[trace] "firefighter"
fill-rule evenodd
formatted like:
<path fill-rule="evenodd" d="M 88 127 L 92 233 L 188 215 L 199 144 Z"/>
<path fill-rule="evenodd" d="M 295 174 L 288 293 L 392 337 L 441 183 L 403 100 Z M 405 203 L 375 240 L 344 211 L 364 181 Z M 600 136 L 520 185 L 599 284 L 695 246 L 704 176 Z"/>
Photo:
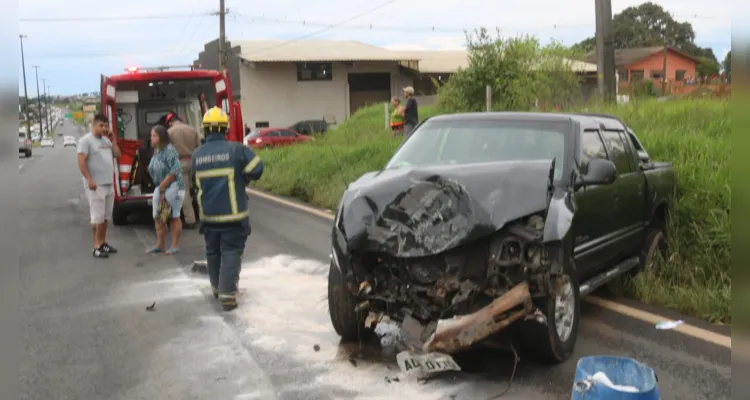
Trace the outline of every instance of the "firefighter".
<path fill-rule="evenodd" d="M 251 231 L 248 216 L 248 200 L 244 189 L 250 182 L 260 178 L 263 171 L 263 162 L 247 146 L 226 140 L 230 122 L 227 115 L 221 108 L 215 107 L 207 111 L 203 117 L 202 126 L 206 143 L 196 149 L 192 156 L 192 178 L 198 190 L 197 197 L 205 242 L 207 269 L 214 297 L 219 299 L 224 310 L 231 311 L 237 307 L 236 297 L 242 258 L 246 241 Z"/>

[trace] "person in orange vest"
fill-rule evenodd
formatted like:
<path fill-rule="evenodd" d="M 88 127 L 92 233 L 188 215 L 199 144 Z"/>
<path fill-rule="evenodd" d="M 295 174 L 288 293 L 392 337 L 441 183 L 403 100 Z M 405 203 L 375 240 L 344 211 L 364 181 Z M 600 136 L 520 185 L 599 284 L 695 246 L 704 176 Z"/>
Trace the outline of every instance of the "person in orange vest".
<path fill-rule="evenodd" d="M 391 103 L 393 110 L 390 116 L 390 124 L 392 131 L 393 136 L 402 136 L 404 132 L 404 119 L 402 115 L 402 108 L 401 104 L 400 99 L 394 96 L 391 101 Z"/>

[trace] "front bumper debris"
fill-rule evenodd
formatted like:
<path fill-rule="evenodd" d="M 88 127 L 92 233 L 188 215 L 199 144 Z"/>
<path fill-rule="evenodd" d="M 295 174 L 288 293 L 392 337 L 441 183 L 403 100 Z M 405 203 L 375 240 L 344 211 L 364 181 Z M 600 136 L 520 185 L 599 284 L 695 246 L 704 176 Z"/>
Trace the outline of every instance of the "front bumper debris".
<path fill-rule="evenodd" d="M 424 344 L 423 351 L 427 353 L 437 351 L 451 354 L 469 347 L 473 344 L 494 334 L 505 328 L 514 322 L 532 313 L 533 309 L 528 283 L 524 282 L 514 287 L 502 296 L 497 298 L 488 305 L 471 314 L 458 316 L 450 320 L 446 320 L 444 324 L 439 324 L 434 333 Z M 509 311 L 519 306 L 524 308 L 513 312 Z"/>

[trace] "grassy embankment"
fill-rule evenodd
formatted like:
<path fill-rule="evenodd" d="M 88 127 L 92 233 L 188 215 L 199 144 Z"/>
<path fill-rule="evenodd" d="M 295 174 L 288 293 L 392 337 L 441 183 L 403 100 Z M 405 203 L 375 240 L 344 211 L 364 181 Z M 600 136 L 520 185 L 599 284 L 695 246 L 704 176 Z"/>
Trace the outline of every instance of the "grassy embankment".
<path fill-rule="evenodd" d="M 680 193 L 671 212 L 670 225 L 671 257 L 655 276 L 639 276 L 627 288 L 629 294 L 645 302 L 664 306 L 714 322 L 731 323 L 730 232 L 729 214 L 731 189 L 729 180 L 730 128 L 727 102 L 707 100 L 684 100 L 660 103 L 648 101 L 597 110 L 617 115 L 633 128 L 654 160 L 672 161 L 679 180 Z M 383 126 L 383 107 L 379 105 L 362 110 L 334 130 L 308 144 L 279 149 L 264 150 L 259 153 L 266 165 L 266 171 L 256 187 L 275 193 L 294 197 L 330 210 L 336 207 L 345 185 L 365 172 L 379 169 L 386 163 L 399 143 Z M 422 118 L 435 114 L 435 109 L 424 107 L 419 110 Z"/>

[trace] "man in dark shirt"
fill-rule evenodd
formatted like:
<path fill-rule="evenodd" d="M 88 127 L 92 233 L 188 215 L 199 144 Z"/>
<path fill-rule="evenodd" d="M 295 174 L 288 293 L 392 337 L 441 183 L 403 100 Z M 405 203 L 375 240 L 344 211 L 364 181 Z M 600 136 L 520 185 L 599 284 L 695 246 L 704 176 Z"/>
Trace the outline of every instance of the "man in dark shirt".
<path fill-rule="evenodd" d="M 407 137 L 410 135 L 418 123 L 419 122 L 418 113 L 418 107 L 416 99 L 414 97 L 414 89 L 411 85 L 403 89 L 406 100 L 405 105 L 402 110 L 402 115 L 404 119 L 404 136 Z"/>

